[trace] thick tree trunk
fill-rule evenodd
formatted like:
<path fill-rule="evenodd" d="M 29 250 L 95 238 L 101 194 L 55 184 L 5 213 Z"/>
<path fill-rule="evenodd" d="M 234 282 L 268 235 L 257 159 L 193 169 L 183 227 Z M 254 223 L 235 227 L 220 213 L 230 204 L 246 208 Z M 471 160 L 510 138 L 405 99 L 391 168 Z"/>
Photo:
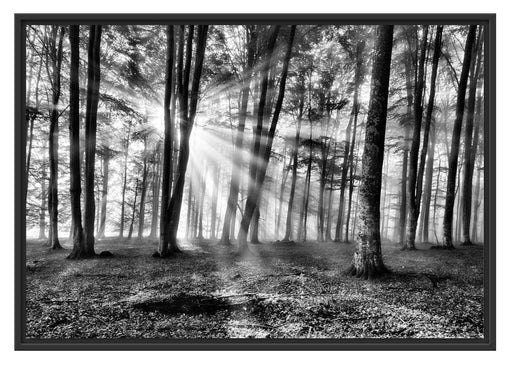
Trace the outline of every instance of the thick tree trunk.
<path fill-rule="evenodd" d="M 79 25 L 70 25 L 69 37 L 71 52 L 70 79 L 70 111 L 69 109 L 70 121 L 69 125 L 70 133 L 70 188 L 71 202 L 72 228 L 72 235 L 73 249 L 68 258 L 80 258 L 84 256 L 85 250 L 81 211 L 81 178 L 80 155 L 80 125 L 79 116 L 80 112 L 79 97 Z"/>
<path fill-rule="evenodd" d="M 87 256 L 95 256 L 94 247 L 95 203 L 94 191 L 95 179 L 96 132 L 97 126 L 97 111 L 99 99 L 100 73 L 100 47 L 102 26 L 91 26 L 90 30 L 88 76 L 87 101 L 86 120 L 86 146 L 85 177 L 85 203 L 84 226 L 84 231 L 85 251 Z"/>
<path fill-rule="evenodd" d="M 471 206 L 472 202 L 471 198 L 473 185 L 472 181 L 474 169 L 474 159 L 472 159 L 473 144 L 479 141 L 473 141 L 473 127 L 475 116 L 476 93 L 478 81 L 480 76 L 481 52 L 481 25 L 475 49 L 475 55 L 473 59 L 474 64 L 472 66 L 471 71 L 468 102 L 465 134 L 464 143 L 465 148 L 464 153 L 464 177 L 462 191 L 462 245 L 471 245 L 470 233 L 471 213 Z"/>
<path fill-rule="evenodd" d="M 50 174 L 48 198 L 48 206 L 50 222 L 49 237 L 49 244 L 53 250 L 62 248 L 59 242 L 58 233 L 58 155 L 59 141 L 58 143 L 59 131 L 58 121 L 59 117 L 58 107 L 61 91 L 61 80 L 62 48 L 65 29 L 61 27 L 54 26 L 52 32 L 52 36 L 50 40 L 50 55 L 52 66 L 51 84 L 52 98 L 52 102 L 50 114 L 49 153 Z"/>
<path fill-rule="evenodd" d="M 160 216 L 160 229 L 158 250 L 157 252 L 160 257 L 164 257 L 170 255 L 169 248 L 169 210 L 170 192 L 173 157 L 173 125 L 174 121 L 171 112 L 171 101 L 175 88 L 175 74 L 174 70 L 175 64 L 175 45 L 174 26 L 168 24 L 167 29 L 167 46 L 165 84 L 164 107 L 164 143 L 162 167 L 162 172 Z M 180 33 L 180 55 L 182 55 L 183 42 L 182 33 Z"/>
<path fill-rule="evenodd" d="M 382 258 L 379 223 L 382 168 L 386 127 L 389 82 L 392 46 L 393 46 L 393 25 L 378 25 L 372 76 L 370 101 L 367 120 L 364 150 L 362 158 L 362 178 L 360 188 L 359 230 L 357 240 L 358 248 L 354 254 L 354 260 L 349 272 L 357 277 L 370 278 L 378 277 L 387 271 Z"/>
<path fill-rule="evenodd" d="M 453 212 L 455 193 L 455 187 L 460 141 L 460 137 L 465 105 L 465 98 L 467 83 L 472 55 L 473 44 L 475 39 L 476 25 L 471 25 L 468 34 L 465 48 L 463 64 L 459 82 L 459 88 L 457 96 L 456 117 L 454 124 L 449 158 L 445 208 L 445 213 L 443 223 L 443 246 L 449 248 L 453 248 L 452 225 L 453 227 Z"/>

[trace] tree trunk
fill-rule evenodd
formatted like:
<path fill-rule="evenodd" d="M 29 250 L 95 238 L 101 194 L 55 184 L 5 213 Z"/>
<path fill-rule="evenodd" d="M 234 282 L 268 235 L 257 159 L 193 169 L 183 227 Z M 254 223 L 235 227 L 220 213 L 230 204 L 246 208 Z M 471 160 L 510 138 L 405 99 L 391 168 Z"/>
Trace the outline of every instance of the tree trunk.
<path fill-rule="evenodd" d="M 367 120 L 364 150 L 362 158 L 362 178 L 360 188 L 360 195 L 359 224 L 357 242 L 358 248 L 354 254 L 354 260 L 349 272 L 357 277 L 370 278 L 378 277 L 387 271 L 382 258 L 379 223 L 382 170 L 386 124 L 391 56 L 393 41 L 393 25 L 378 25 L 372 76 L 370 101 Z"/>
<path fill-rule="evenodd" d="M 385 167 L 385 173 L 383 174 L 383 178 L 384 182 L 381 194 L 381 214 L 380 218 L 381 230 L 381 237 L 385 237 L 384 232 L 384 219 L 387 214 L 386 214 L 385 210 L 387 194 L 387 188 L 389 177 L 388 179 L 389 167 L 389 157 L 390 153 L 389 148 L 387 153 L 385 153 L 386 157 Z"/>
<path fill-rule="evenodd" d="M 423 26 L 422 44 L 418 68 L 418 74 L 414 89 L 414 121 L 409 160 L 408 193 L 407 197 L 409 211 L 407 225 L 407 235 L 405 244 L 402 248 L 411 250 L 415 250 L 415 238 L 417 225 L 417 221 L 419 214 L 419 206 L 416 200 L 416 183 L 418 179 L 418 158 L 421 139 L 421 131 L 423 111 L 423 95 L 425 67 L 426 52 L 428 40 L 428 25 Z M 419 182 L 421 187 L 421 180 Z"/>
<path fill-rule="evenodd" d="M 161 161 L 160 150 L 160 140 L 156 146 L 154 154 L 154 158 L 152 170 L 152 212 L 151 225 L 150 238 L 156 238 L 157 234 L 158 227 L 159 209 L 159 199 L 161 172 L 161 166 L 160 159 Z"/>
<path fill-rule="evenodd" d="M 137 199 L 139 187 L 139 178 L 137 178 L 136 181 L 135 193 L 134 198 L 133 204 L 131 208 L 132 212 L 132 217 L 131 217 L 129 229 L 128 236 L 127 238 L 130 240 L 132 238 L 134 222 L 135 220 L 135 214 L 137 206 Z"/>
<path fill-rule="evenodd" d="M 101 214 L 99 228 L 98 238 L 104 238 L 105 236 L 106 216 L 108 191 L 109 173 L 110 160 L 111 156 L 110 157 L 111 152 L 109 148 L 105 146 L 103 157 L 103 171 L 102 186 L 101 209 Z"/>
<path fill-rule="evenodd" d="M 304 78 L 301 78 L 302 86 L 299 104 L 299 108 L 296 129 L 296 133 L 294 142 L 293 153 L 292 180 L 291 182 L 290 193 L 287 210 L 286 226 L 285 235 L 282 241 L 286 242 L 291 240 L 293 206 L 295 197 L 295 193 L 297 180 L 298 156 L 298 152 L 300 141 L 300 136 L 302 121 L 304 110 L 305 97 L 304 88 Z M 299 224 L 300 227 L 300 221 Z"/>
<path fill-rule="evenodd" d="M 260 200 L 261 192 L 271 152 L 272 145 L 282 104 L 284 97 L 286 82 L 292 47 L 296 26 L 292 25 L 290 29 L 290 33 L 282 68 L 278 94 L 272 119 L 265 145 L 262 165 L 259 171 L 255 185 L 248 195 L 238 237 L 239 249 L 243 250 L 247 248 L 247 232 L 251 218 L 255 211 L 259 200 Z M 262 90 L 258 112 L 258 120 L 262 120 L 266 94 L 266 84 L 264 80 L 262 86 Z M 268 56 L 273 54 L 275 39 L 273 42 L 269 41 Z M 275 26 L 273 33 L 276 39 L 279 31 L 279 26 Z M 267 79 L 264 75 L 263 80 Z"/>
<path fill-rule="evenodd" d="M 476 93 L 478 81 L 480 77 L 481 51 L 481 25 L 479 29 L 478 40 L 475 49 L 475 55 L 473 59 L 474 64 L 471 69 L 468 103 L 464 144 L 465 148 L 464 153 L 464 176 L 462 192 L 462 245 L 471 245 L 470 233 L 471 213 L 471 198 L 473 185 L 472 181 L 474 169 L 474 158 L 472 158 L 473 146 L 478 140 L 472 141 L 475 115 Z"/>
<path fill-rule="evenodd" d="M 173 127 L 174 119 L 171 113 L 171 101 L 175 88 L 175 74 L 174 70 L 175 64 L 175 45 L 174 26 L 168 24 L 167 29 L 167 44 L 164 103 L 164 143 L 162 169 L 161 197 L 160 214 L 160 229 L 158 250 L 157 252 L 160 257 L 164 257 L 169 255 L 169 235 L 170 223 L 169 208 L 172 167 L 173 161 Z M 183 52 L 183 29 L 180 34 L 180 56 Z"/>
<path fill-rule="evenodd" d="M 422 204 L 420 220 L 421 238 L 421 242 L 425 243 L 429 242 L 429 222 L 430 208 L 432 188 L 433 176 L 434 154 L 436 139 L 436 133 L 434 128 L 432 128 L 431 137 L 429 145 L 428 154 L 428 158 L 426 166 L 426 173 L 424 187 L 424 194 Z"/>
<path fill-rule="evenodd" d="M 218 163 L 214 162 L 213 166 L 214 170 L 212 175 L 215 183 L 215 185 L 212 190 L 211 212 L 210 225 L 210 239 L 216 238 L 216 229 L 217 211 L 218 197 L 218 193 L 220 182 L 220 167 Z"/>
<path fill-rule="evenodd" d="M 253 232 L 258 229 L 255 226 L 259 218 L 257 211 L 257 207 L 258 199 L 254 200 L 254 198 L 258 198 L 258 194 L 253 191 L 257 188 L 256 183 L 258 176 L 258 165 L 261 148 L 261 143 L 263 127 L 263 120 L 265 116 L 267 97 L 267 93 L 269 86 L 269 82 L 270 60 L 273 56 L 275 45 L 280 26 L 275 25 L 272 30 L 268 40 L 266 51 L 260 73 L 260 95 L 255 121 L 253 128 L 253 145 L 252 154 L 249 167 L 249 189 L 240 229 L 238 235 L 239 250 L 244 252 L 247 248 L 247 237 L 250 224 Z M 250 210 L 250 217 L 246 214 L 248 207 Z"/>
<path fill-rule="evenodd" d="M 178 66 L 177 79 L 178 93 L 180 97 L 180 144 L 176 178 L 173 189 L 173 193 L 168 206 L 170 222 L 169 224 L 168 243 L 171 252 L 180 252 L 177 242 L 177 233 L 179 224 L 185 179 L 189 155 L 189 141 L 193 126 L 196 113 L 199 94 L 199 86 L 202 70 L 207 38 L 208 26 L 204 26 L 199 26 L 196 47 L 195 61 L 191 93 L 190 94 L 190 107 L 188 103 L 188 87 L 192 48 L 193 26 L 189 26 L 189 36 L 187 44 L 187 57 L 183 74 L 181 74 L 182 58 L 178 57 Z M 167 249 L 161 251 L 160 255 L 167 253 Z M 180 53 L 182 53 L 181 46 L 180 44 Z M 180 32 L 183 33 L 183 27 Z"/>
<path fill-rule="evenodd" d="M 250 82 L 253 71 L 252 70 L 254 65 L 256 48 L 257 34 L 253 26 L 246 26 L 247 57 L 247 65 L 242 73 L 241 104 L 239 111 L 237 133 L 235 143 L 235 150 L 232 164 L 231 181 L 230 179 L 228 200 L 223 223 L 223 227 L 220 242 L 222 244 L 230 244 L 230 239 L 231 223 L 236 215 L 236 211 L 240 186 L 240 178 L 242 166 L 242 155 L 241 151 L 243 146 L 243 137 L 247 115 L 247 111 L 250 88 Z"/>
<path fill-rule="evenodd" d="M 128 156 L 128 151 L 131 129 L 129 127 L 128 131 L 128 135 L 126 143 L 124 158 L 124 166 L 123 177 L 122 194 L 121 207 L 120 226 L 119 237 L 122 238 L 124 234 L 125 209 L 126 196 L 127 182 L 127 178 Z M 131 123 L 130 126 L 131 128 Z"/>
<path fill-rule="evenodd" d="M 405 243 L 406 224 L 407 214 L 407 199 L 408 161 L 409 154 L 408 141 L 410 137 L 410 129 L 408 125 L 406 125 L 405 128 L 404 146 L 402 164 L 401 189 L 400 204 L 399 225 L 398 223 L 399 235 L 399 241 L 403 246 Z"/>
<path fill-rule="evenodd" d="M 462 70 L 459 81 L 459 88 L 457 96 L 456 115 L 453 131 L 449 158 L 445 210 L 445 214 L 443 222 L 443 246 L 447 248 L 453 248 L 452 225 L 453 227 L 453 212 L 455 193 L 455 187 L 460 141 L 460 137 L 465 105 L 465 98 L 468 76 L 471 62 L 473 45 L 475 39 L 476 25 L 471 25 L 469 30 L 465 48 Z"/>
<path fill-rule="evenodd" d="M 47 176 L 46 167 L 47 169 L 47 162 L 44 154 L 43 159 L 41 170 L 41 203 L 39 211 L 39 234 L 38 239 L 47 239 L 45 232 L 46 228 L 46 220 L 47 198 L 48 192 L 46 184 Z"/>
<path fill-rule="evenodd" d="M 206 180 L 208 172 L 208 166 L 206 163 L 203 170 L 204 172 L 202 175 L 199 200 L 198 225 L 198 233 L 197 237 L 202 240 L 204 239 L 203 232 L 203 221 L 204 205 L 206 189 Z"/>
<path fill-rule="evenodd" d="M 49 244 L 52 249 L 61 249 L 58 236 L 58 150 L 59 144 L 58 140 L 59 134 L 59 129 L 58 122 L 59 116 L 58 107 L 61 91 L 61 79 L 62 49 L 65 27 L 60 27 L 54 26 L 52 32 L 52 36 L 50 42 L 50 56 L 52 63 L 51 87 L 52 95 L 52 102 L 50 114 L 49 151 L 50 177 L 48 199 L 48 206 L 50 222 L 49 239 Z"/>
<path fill-rule="evenodd" d="M 478 173 L 477 171 L 477 176 L 474 195 L 473 196 L 473 212 L 472 233 L 472 237 L 473 241 L 477 241 L 478 239 L 478 230 L 477 232 L 478 224 L 478 213 L 480 201 L 479 202 L 480 196 L 480 188 L 481 172 L 481 168 L 477 167 Z"/>
<path fill-rule="evenodd" d="M 137 236 L 139 239 L 143 238 L 144 229 L 145 211 L 146 196 L 147 186 L 148 169 L 147 162 L 147 136 L 144 137 L 144 144 L 143 171 L 140 202 L 139 215 L 139 221 L 138 232 Z"/>
<path fill-rule="evenodd" d="M 337 148 L 337 144 L 335 141 L 333 155 L 331 159 L 330 168 L 330 177 L 329 188 L 328 203 L 327 214 L 326 233 L 325 237 L 326 241 L 332 241 L 332 202 L 334 179 L 334 168 L 336 157 Z"/>
<path fill-rule="evenodd" d="M 482 123 L 481 118 L 481 108 L 483 103 L 482 100 L 481 89 L 480 89 L 478 98 L 476 114 L 476 122 L 474 130 L 473 143 L 472 147 L 471 162 L 472 166 L 475 166 L 476 159 L 480 141 L 479 136 L 479 130 Z M 480 176 L 481 170 L 478 165 L 477 168 L 478 172 L 477 176 L 477 180 L 474 193 L 472 207 L 473 205 L 473 221 L 472 234 L 473 240 L 477 240 L 477 217 L 479 200 L 480 188 Z"/>
<path fill-rule="evenodd" d="M 41 76 L 41 71 L 43 62 L 40 62 L 38 73 L 35 86 L 35 106 L 32 114 L 29 118 L 29 113 L 27 113 L 27 117 L 29 120 L 29 130 L 28 134 L 29 136 L 28 149 L 26 161 L 25 179 L 24 204 L 26 208 L 27 196 L 28 185 L 30 170 L 31 158 L 33 146 L 33 136 L 34 122 L 39 112 L 40 103 L 39 94 L 39 87 Z M 29 84 L 27 92 L 26 104 L 29 105 L 30 101 L 30 84 Z M 30 56 L 33 57 L 33 54 Z"/>
<path fill-rule="evenodd" d="M 94 256 L 94 238 L 95 208 L 94 185 L 96 144 L 97 112 L 99 97 L 100 75 L 100 46 L 102 26 L 90 26 L 89 54 L 88 59 L 88 77 L 87 98 L 86 121 L 86 146 L 85 177 L 85 198 L 84 231 L 85 251 L 87 256 Z"/>
<path fill-rule="evenodd" d="M 290 160 L 288 164 L 286 164 L 286 144 L 283 159 L 283 175 L 281 181 L 279 192 L 278 208 L 277 213 L 277 220 L 275 232 L 275 237 L 279 237 L 280 234 L 282 209 L 284 202 L 284 194 L 289 173 L 289 168 L 293 161 L 293 156 L 290 156 Z M 276 191 L 276 197 L 277 195 L 277 189 Z"/>
<path fill-rule="evenodd" d="M 79 94 L 79 25 L 70 25 L 69 37 L 71 52 L 70 79 L 70 108 L 69 112 L 70 118 L 70 122 L 69 126 L 70 132 L 70 193 L 71 197 L 72 235 L 73 249 L 68 258 L 80 258 L 84 256 L 85 252 L 84 238 L 82 225 L 81 208 L 81 178 L 80 155 L 80 128 L 79 113 L 80 115 Z"/>

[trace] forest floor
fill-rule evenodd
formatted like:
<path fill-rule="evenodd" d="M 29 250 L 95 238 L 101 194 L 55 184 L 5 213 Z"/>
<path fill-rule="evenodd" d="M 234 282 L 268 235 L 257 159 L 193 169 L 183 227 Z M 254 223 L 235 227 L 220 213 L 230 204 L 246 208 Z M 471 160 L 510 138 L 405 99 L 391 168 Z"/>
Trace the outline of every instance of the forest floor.
<path fill-rule="evenodd" d="M 350 265 L 354 249 L 354 244 L 308 242 L 250 245 L 253 255 L 242 259 L 235 255 L 234 250 L 207 240 L 181 244 L 183 253 L 171 258 L 156 259 L 151 256 L 155 249 L 155 243 L 148 241 L 107 239 L 96 242 L 96 252 L 110 250 L 114 257 L 74 261 L 65 259 L 71 248 L 68 243 L 63 250 L 51 251 L 39 241 L 28 241 L 26 263 L 26 338 L 52 339 L 83 338 L 434 338 L 483 338 L 484 288 L 483 246 L 458 247 L 453 250 L 431 250 L 428 245 L 420 245 L 416 251 L 401 251 L 395 244 L 383 244 L 384 261 L 392 273 L 381 279 L 366 282 L 343 273 Z"/>

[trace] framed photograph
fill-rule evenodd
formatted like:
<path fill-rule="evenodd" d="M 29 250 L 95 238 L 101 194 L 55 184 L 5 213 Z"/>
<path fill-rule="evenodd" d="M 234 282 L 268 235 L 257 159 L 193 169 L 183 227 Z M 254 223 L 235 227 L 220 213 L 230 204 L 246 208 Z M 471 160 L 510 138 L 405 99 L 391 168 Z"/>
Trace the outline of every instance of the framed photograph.
<path fill-rule="evenodd" d="M 15 160 L 16 238 L 15 349 L 27 350 L 495 350 L 495 52 L 496 35 L 494 14 L 16 14 Z"/>

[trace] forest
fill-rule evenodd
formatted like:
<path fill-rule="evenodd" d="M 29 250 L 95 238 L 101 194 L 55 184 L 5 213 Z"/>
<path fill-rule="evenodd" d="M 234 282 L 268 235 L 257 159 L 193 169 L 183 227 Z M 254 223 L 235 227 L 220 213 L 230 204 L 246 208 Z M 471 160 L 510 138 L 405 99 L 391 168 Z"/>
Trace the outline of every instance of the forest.
<path fill-rule="evenodd" d="M 23 184 L 26 214 L 27 337 L 34 338 L 165 338 L 216 337 L 283 338 L 378 337 L 483 338 L 484 158 L 484 51 L 485 27 L 481 25 L 142 25 L 30 25 L 25 27 L 25 164 Z"/>

